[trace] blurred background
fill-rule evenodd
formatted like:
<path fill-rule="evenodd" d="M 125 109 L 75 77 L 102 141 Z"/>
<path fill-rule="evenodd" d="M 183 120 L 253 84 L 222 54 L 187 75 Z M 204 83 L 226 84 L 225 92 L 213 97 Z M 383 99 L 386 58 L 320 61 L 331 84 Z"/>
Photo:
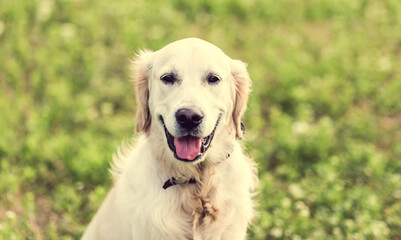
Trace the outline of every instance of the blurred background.
<path fill-rule="evenodd" d="M 129 59 L 141 48 L 156 50 L 177 39 L 194 36 L 212 42 L 232 57 L 249 63 L 248 69 L 253 81 L 253 89 L 244 121 L 247 128 L 245 143 L 246 150 L 259 164 L 260 187 L 257 198 L 259 213 L 249 231 L 249 239 L 401 239 L 401 1 L 397 0 L 281 0 L 191 0 L 123 0 L 117 1 L 93 0 L 0 0 L 0 239 L 78 239 L 112 185 L 111 175 L 108 171 L 113 154 L 121 143 L 135 137 L 134 131 L 136 106 L 130 80 Z"/>

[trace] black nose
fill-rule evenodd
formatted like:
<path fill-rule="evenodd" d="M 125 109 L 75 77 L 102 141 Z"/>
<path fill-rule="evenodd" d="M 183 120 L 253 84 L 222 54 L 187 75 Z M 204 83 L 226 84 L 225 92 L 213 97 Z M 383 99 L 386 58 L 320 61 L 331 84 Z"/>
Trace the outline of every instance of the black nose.
<path fill-rule="evenodd" d="M 175 114 L 176 120 L 177 122 L 181 127 L 189 130 L 194 128 L 198 126 L 202 121 L 203 117 L 204 117 L 202 113 L 194 110 L 192 109 L 184 108 L 180 108 Z"/>

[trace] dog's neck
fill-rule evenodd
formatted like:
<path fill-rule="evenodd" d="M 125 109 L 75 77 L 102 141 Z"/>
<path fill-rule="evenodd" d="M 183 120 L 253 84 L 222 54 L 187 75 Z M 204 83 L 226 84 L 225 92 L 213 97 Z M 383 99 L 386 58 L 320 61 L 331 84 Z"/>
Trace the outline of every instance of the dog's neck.
<path fill-rule="evenodd" d="M 193 184 L 197 183 L 196 179 L 195 178 L 191 178 L 188 180 L 184 182 L 181 182 L 176 179 L 173 177 L 167 180 L 162 187 L 164 188 L 162 189 L 166 189 L 172 186 L 179 184 Z M 228 154 L 227 152 L 226 159 L 227 159 L 231 156 L 232 152 L 232 149 Z M 222 162 L 218 163 L 219 164 Z"/>

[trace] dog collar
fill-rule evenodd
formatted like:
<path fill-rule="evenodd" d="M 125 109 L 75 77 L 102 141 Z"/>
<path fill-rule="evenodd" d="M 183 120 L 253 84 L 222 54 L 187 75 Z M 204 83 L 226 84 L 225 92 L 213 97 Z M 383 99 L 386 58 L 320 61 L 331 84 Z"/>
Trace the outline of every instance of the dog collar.
<path fill-rule="evenodd" d="M 174 178 L 172 178 L 168 180 L 164 183 L 163 188 L 164 189 L 166 189 L 172 186 L 179 184 L 183 184 L 188 183 L 192 184 L 196 183 L 196 180 L 193 178 L 189 179 L 189 181 L 185 182 L 176 182 L 178 181 Z"/>

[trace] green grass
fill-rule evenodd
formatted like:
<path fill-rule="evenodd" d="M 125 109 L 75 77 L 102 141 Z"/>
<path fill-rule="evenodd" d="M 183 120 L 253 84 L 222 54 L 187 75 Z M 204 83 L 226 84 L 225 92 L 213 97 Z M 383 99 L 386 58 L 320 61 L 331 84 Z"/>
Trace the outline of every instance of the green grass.
<path fill-rule="evenodd" d="M 185 37 L 196 36 L 209 41 L 220 47 L 229 55 L 249 63 L 249 71 L 253 81 L 253 90 L 245 120 L 247 127 L 245 143 L 247 151 L 259 163 L 260 187 L 258 198 L 260 213 L 249 232 L 249 239 L 401 239 L 401 67 L 401 2 L 397 0 L 315 0 L 305 1 L 287 0 L 279 1 L 269 0 L 167 1 L 123 0 L 115 2 L 103 0 L 0 0 L 0 239 L 78 239 L 105 196 L 112 183 L 108 168 L 113 154 L 122 142 L 134 137 L 135 103 L 129 76 L 129 59 L 138 49 L 145 48 L 156 50 L 170 42 Z"/>

